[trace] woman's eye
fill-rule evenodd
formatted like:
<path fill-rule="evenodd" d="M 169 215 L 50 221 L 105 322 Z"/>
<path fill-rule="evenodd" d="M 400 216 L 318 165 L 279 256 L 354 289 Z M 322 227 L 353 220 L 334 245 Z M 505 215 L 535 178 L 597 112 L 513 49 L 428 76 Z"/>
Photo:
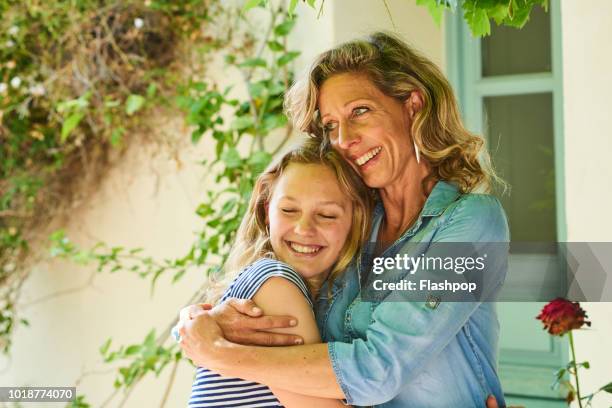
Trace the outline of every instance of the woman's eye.
<path fill-rule="evenodd" d="M 293 213 L 296 211 L 294 209 L 288 208 L 281 208 L 281 211 L 284 213 L 288 213 L 286 214 Z"/>
<path fill-rule="evenodd" d="M 324 129 L 326 132 L 330 132 L 336 129 L 337 125 L 337 123 L 335 122 L 329 122 L 323 125 Z"/>
<path fill-rule="evenodd" d="M 352 114 L 353 112 L 353 116 L 360 116 L 366 113 L 370 110 L 368 107 L 358 107 L 354 109 L 353 108 Z"/>
<path fill-rule="evenodd" d="M 319 214 L 322 218 L 327 219 L 336 219 L 337 217 L 338 216 L 327 214 Z"/>

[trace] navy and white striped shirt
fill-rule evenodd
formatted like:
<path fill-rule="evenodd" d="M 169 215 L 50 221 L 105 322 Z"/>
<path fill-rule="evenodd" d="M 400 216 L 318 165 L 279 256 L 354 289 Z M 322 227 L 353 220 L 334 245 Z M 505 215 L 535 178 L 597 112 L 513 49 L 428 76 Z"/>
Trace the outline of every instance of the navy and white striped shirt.
<path fill-rule="evenodd" d="M 257 383 L 236 378 L 225 377 L 199 366 L 196 371 L 196 377 L 192 387 L 192 391 L 189 403 L 189 408 L 204 407 L 239 407 L 243 408 L 250 407 L 256 408 L 265 407 L 282 407 L 281 403 L 267 386 Z M 282 277 L 294 283 L 301 291 L 309 303 L 313 307 L 306 285 L 301 276 L 288 265 L 279 261 L 268 258 L 261 258 L 241 271 L 225 292 L 221 299 L 221 303 L 229 298 L 251 299 L 265 282 L 272 277 Z"/>

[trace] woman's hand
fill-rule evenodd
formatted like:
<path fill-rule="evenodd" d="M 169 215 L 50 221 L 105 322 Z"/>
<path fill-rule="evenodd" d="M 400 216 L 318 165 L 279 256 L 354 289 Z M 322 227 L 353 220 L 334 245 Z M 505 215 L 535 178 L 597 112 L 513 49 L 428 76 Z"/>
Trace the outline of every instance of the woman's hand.
<path fill-rule="evenodd" d="M 179 345 L 182 349 L 185 356 L 192 360 L 195 365 L 200 366 L 213 366 L 215 359 L 219 355 L 220 347 L 226 341 L 223 336 L 222 330 L 210 314 L 210 312 L 200 308 L 200 310 L 188 320 L 179 322 L 178 329 L 180 337 Z"/>
<path fill-rule="evenodd" d="M 224 337 L 231 342 L 248 345 L 277 346 L 301 344 L 303 339 L 299 336 L 266 331 L 271 329 L 292 327 L 297 325 L 297 320 L 290 316 L 264 316 L 262 311 L 252 300 L 238 299 L 232 298 L 213 308 L 208 304 L 201 303 L 183 308 L 180 313 L 179 325 L 184 325 L 190 320 L 203 313 L 207 312 L 221 330 Z M 208 322 L 202 326 L 208 326 Z"/>

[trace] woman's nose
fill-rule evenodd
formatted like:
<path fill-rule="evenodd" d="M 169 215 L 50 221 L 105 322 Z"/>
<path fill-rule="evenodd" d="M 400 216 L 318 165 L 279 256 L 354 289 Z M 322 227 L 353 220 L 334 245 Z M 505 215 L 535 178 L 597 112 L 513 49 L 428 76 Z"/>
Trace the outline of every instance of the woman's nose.
<path fill-rule="evenodd" d="M 338 125 L 338 144 L 340 148 L 345 149 L 349 149 L 353 145 L 359 141 L 359 137 L 355 131 L 350 125 L 349 123 L 342 123 Z"/>

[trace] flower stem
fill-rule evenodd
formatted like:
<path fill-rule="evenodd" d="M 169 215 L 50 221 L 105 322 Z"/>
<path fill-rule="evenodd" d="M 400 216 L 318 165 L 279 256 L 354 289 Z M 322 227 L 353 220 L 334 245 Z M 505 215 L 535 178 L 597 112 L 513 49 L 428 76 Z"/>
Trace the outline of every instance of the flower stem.
<path fill-rule="evenodd" d="M 575 381 L 576 385 L 576 394 L 578 402 L 579 408 L 583 408 L 580 391 L 578 373 L 578 369 L 576 361 L 575 349 L 574 344 L 572 331 L 571 330 L 568 332 L 569 338 L 569 340 L 572 356 L 574 372 Z"/>

